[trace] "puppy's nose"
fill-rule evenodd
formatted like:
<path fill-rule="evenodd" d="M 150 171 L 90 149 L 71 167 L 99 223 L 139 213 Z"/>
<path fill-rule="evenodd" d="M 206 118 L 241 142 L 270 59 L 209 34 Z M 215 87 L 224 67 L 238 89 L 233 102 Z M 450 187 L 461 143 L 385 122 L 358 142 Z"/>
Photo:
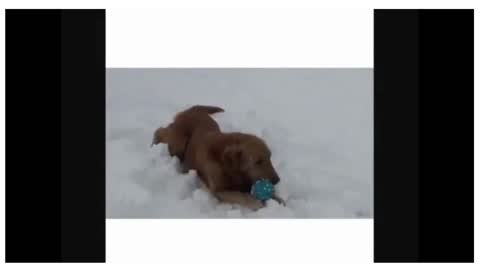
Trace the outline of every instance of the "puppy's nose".
<path fill-rule="evenodd" d="M 273 185 L 276 185 L 280 180 L 281 179 L 277 176 L 273 176 L 271 180 Z"/>

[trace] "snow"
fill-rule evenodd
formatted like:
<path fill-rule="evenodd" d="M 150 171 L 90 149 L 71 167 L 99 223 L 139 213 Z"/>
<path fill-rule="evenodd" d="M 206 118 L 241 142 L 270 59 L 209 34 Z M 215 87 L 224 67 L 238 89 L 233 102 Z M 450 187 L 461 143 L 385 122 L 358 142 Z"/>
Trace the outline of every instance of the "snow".
<path fill-rule="evenodd" d="M 373 197 L 373 69 L 356 68 L 352 69 L 107 69 L 107 195 L 107 218 L 372 218 Z M 205 190 L 193 170 L 186 174 L 179 173 L 179 161 L 169 156 L 166 145 L 160 145 L 150 148 L 153 131 L 158 127 L 168 125 L 176 113 L 195 104 L 220 106 L 226 111 L 213 116 L 224 132 L 236 131 L 254 134 L 264 139 L 272 150 L 272 162 L 282 180 L 276 187 L 277 193 L 286 200 L 287 207 L 279 205 L 274 201 L 268 201 L 267 206 L 257 211 L 252 211 L 236 205 L 220 203 Z"/>

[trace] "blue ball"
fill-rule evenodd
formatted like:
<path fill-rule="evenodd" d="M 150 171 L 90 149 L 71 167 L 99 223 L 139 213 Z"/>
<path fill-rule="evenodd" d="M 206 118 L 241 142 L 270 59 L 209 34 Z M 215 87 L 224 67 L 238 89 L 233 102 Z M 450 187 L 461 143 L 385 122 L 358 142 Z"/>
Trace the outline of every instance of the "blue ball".
<path fill-rule="evenodd" d="M 253 184 L 251 190 L 251 195 L 257 199 L 257 200 L 264 201 L 271 199 L 273 195 L 274 191 L 274 187 L 272 183 L 266 179 L 260 179 Z"/>

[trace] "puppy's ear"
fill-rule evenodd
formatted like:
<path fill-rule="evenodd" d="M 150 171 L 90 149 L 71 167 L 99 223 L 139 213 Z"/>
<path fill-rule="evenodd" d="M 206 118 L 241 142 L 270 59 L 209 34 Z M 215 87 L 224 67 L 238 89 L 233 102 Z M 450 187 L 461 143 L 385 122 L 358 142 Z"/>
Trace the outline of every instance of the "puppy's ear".
<path fill-rule="evenodd" d="M 232 145 L 226 147 L 222 155 L 222 159 L 224 163 L 228 168 L 233 169 L 240 169 L 242 166 L 244 158 L 244 154 L 242 149 L 240 146 L 236 145 Z"/>
<path fill-rule="evenodd" d="M 159 127 L 154 133 L 152 141 L 150 147 L 151 147 L 160 143 L 168 143 L 168 137 L 169 129 L 167 128 Z"/>

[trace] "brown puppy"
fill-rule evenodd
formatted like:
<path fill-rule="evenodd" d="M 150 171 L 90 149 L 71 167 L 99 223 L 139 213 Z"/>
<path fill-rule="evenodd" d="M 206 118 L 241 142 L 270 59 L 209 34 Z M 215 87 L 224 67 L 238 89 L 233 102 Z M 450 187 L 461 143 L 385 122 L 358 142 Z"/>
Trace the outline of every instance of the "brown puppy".
<path fill-rule="evenodd" d="M 161 143 L 167 143 L 170 155 L 179 157 L 186 170 L 194 169 L 210 191 L 220 200 L 224 202 L 239 204 L 254 210 L 262 207 L 263 203 L 252 197 L 249 193 L 252 183 L 261 178 L 269 179 L 274 185 L 281 181 L 270 161 L 271 153 L 264 141 L 253 135 L 238 133 L 222 133 L 218 125 L 208 114 L 224 111 L 218 107 L 196 105 L 176 115 L 173 122 L 165 128 L 160 128 L 155 131 L 152 146 Z M 278 202 L 284 204 L 283 200 L 277 196 L 273 198 Z"/>

